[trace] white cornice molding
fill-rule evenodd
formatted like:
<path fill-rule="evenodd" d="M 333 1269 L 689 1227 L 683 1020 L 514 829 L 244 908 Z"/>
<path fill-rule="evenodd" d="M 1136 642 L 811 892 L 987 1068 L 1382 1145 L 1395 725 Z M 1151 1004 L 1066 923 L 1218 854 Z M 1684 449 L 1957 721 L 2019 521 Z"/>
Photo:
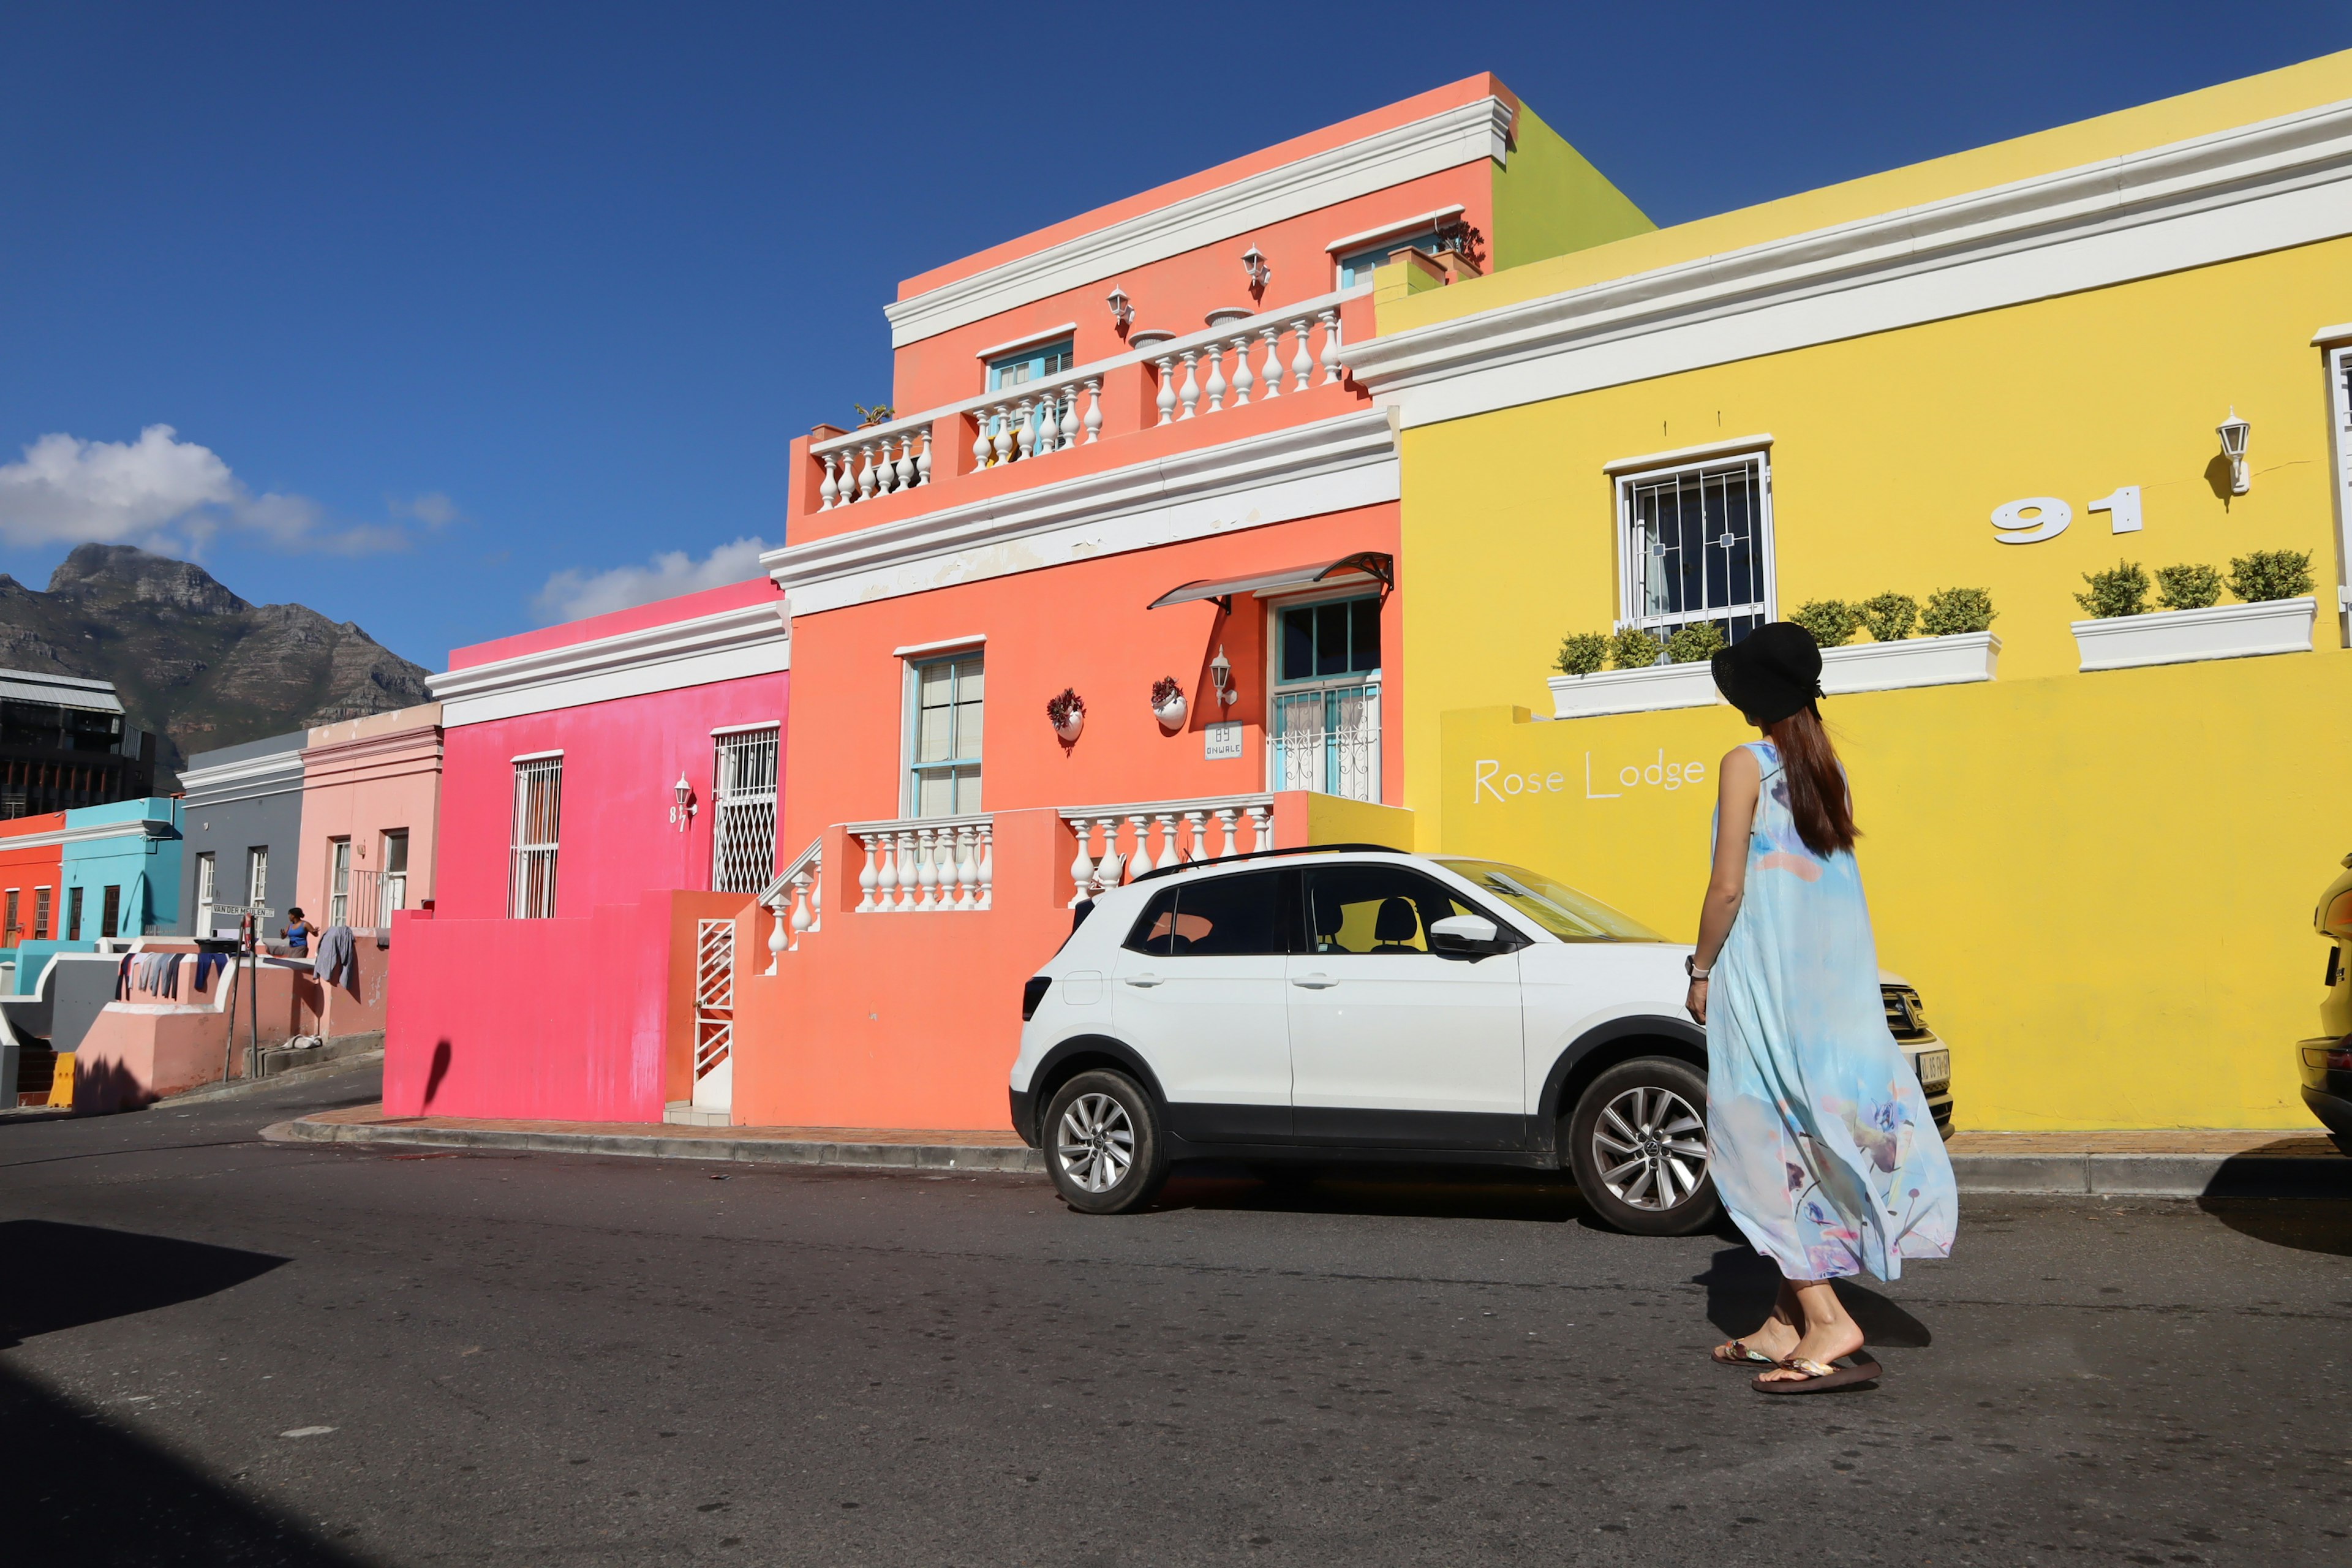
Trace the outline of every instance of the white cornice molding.
<path fill-rule="evenodd" d="M 768 552 L 761 560 L 786 592 L 795 616 L 1201 537 L 1397 499 L 1398 473 L 1393 430 L 1385 410 L 1362 409 L 1337 417 L 946 509 Z"/>
<path fill-rule="evenodd" d="M 442 729 L 790 669 L 790 638 L 782 601 L 769 600 L 698 617 L 571 644 L 433 675 L 427 680 L 435 699 L 443 702 Z"/>
<path fill-rule="evenodd" d="M 1414 426 L 2055 296 L 2352 233 L 2352 102 L 2340 102 L 2179 142 L 1606 281 L 1349 345 L 1349 372 Z"/>
<path fill-rule="evenodd" d="M 197 799 L 206 792 L 244 785 L 249 794 L 278 793 L 267 786 L 277 785 L 284 789 L 299 789 L 303 772 L 302 752 L 299 747 L 198 769 L 183 770 L 179 778 L 187 805 L 222 804 L 218 799 Z"/>
<path fill-rule="evenodd" d="M 0 836 L 0 851 L 47 847 L 87 843 L 114 838 L 145 838 L 168 839 L 177 836 L 170 821 L 159 818 L 140 818 L 93 825 L 71 826 L 47 832 Z"/>
<path fill-rule="evenodd" d="M 1487 97 L 1305 157 L 1081 235 L 885 306 L 894 350 L 963 325 L 1272 224 L 1481 159 L 1507 163 L 1513 110 L 1498 98 Z"/>

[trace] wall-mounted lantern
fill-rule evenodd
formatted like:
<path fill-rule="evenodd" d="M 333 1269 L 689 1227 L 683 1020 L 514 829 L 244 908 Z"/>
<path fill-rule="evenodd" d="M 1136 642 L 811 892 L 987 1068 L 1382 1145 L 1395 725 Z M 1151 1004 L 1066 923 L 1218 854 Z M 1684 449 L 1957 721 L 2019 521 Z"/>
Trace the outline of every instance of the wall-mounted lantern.
<path fill-rule="evenodd" d="M 696 808 L 693 802 L 691 786 L 682 773 L 673 787 L 675 801 L 669 817 L 679 832 L 685 833 Z"/>
<path fill-rule="evenodd" d="M 1229 707 L 1239 699 L 1234 684 L 1232 668 L 1221 645 L 1210 666 L 1210 674 L 1220 705 Z"/>
<path fill-rule="evenodd" d="M 1118 333 L 1124 338 L 1131 325 L 1135 313 L 1130 300 L 1121 289 L 1115 287 L 1106 299 Z"/>
<path fill-rule="evenodd" d="M 1254 295 L 1262 294 L 1270 280 L 1271 269 L 1265 259 L 1254 244 L 1244 255 L 1242 259 L 1250 280 L 1249 287 Z"/>
<path fill-rule="evenodd" d="M 2232 405 L 2228 419 L 2216 427 L 2223 456 L 2230 460 L 2231 473 L 2231 490 L 2233 495 L 2243 495 L 2249 492 L 2251 483 L 2246 457 L 2251 425 L 2237 416 Z"/>

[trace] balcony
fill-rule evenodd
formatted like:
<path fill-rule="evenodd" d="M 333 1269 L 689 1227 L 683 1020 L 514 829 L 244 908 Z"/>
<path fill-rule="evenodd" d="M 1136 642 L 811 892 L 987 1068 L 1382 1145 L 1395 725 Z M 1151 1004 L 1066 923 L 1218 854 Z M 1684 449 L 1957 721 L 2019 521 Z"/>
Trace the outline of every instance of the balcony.
<path fill-rule="evenodd" d="M 1363 406 L 1368 398 L 1348 380 L 1345 346 L 1350 328 L 1360 337 L 1371 329 L 1369 284 L 1253 315 L 1232 310 L 1212 312 L 1213 324 L 1188 336 L 1139 329 L 1129 353 L 938 408 L 841 434 L 825 426 L 801 443 L 793 509 L 796 542 L 858 530 L 998 491 L 1149 458 L 1150 448 L 1125 449 L 1127 439 L 1158 433 L 1158 443 L 1171 451 L 1255 434 Z"/>

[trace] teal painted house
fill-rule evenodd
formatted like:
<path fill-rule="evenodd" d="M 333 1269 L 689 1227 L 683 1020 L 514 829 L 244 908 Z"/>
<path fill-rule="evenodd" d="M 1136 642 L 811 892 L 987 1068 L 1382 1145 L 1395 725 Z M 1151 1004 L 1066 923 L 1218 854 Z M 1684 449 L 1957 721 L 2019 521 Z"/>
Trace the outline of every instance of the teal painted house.
<path fill-rule="evenodd" d="M 57 930 L 68 944 L 106 937 L 135 937 L 173 931 L 178 917 L 183 845 L 181 802 L 176 798 L 152 797 L 68 810 Z"/>

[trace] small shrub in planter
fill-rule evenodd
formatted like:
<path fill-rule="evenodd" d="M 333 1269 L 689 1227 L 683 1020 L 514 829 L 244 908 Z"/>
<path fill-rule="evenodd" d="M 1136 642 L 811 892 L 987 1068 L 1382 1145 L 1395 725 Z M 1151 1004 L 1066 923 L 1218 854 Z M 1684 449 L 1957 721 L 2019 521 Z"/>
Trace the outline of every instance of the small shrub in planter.
<path fill-rule="evenodd" d="M 1046 705 L 1046 712 L 1053 728 L 1066 740 L 1075 740 L 1084 722 L 1086 709 L 1083 699 L 1072 689 L 1066 687 L 1063 692 L 1049 700 Z"/>
<path fill-rule="evenodd" d="M 1564 637 L 1554 664 L 1561 673 L 1573 676 L 1590 675 L 1602 669 L 1611 649 L 1611 639 L 1605 635 L 1595 633 L 1580 633 Z"/>
<path fill-rule="evenodd" d="M 1887 591 L 1856 606 L 1874 641 L 1884 643 L 1908 638 L 1919 617 L 1920 608 L 1916 600 L 1906 595 Z"/>
<path fill-rule="evenodd" d="M 1863 623 L 1864 616 L 1859 606 L 1835 600 L 1822 600 L 1808 603 L 1792 614 L 1790 619 L 1808 631 L 1819 646 L 1826 648 L 1844 645 Z"/>
<path fill-rule="evenodd" d="M 1611 658 L 1614 668 L 1621 669 L 1645 668 L 1658 664 L 1664 648 L 1655 635 L 1643 628 L 1628 628 L 1615 634 L 1609 641 Z"/>
<path fill-rule="evenodd" d="M 1727 645 L 1723 634 L 1714 623 L 1689 623 L 1675 631 L 1666 642 L 1665 652 L 1669 662 L 1678 665 L 1706 662 Z"/>
<path fill-rule="evenodd" d="M 2184 563 L 2158 569 L 2154 574 L 2160 605 L 2168 610 L 2200 609 L 2209 607 L 2218 603 L 2222 588 L 2221 575 L 2210 565 L 2200 563 Z"/>
<path fill-rule="evenodd" d="M 1937 637 L 1989 631 L 1997 615 L 1987 589 L 1960 587 L 1937 590 L 1931 593 L 1920 617 L 1920 630 L 1924 636 Z"/>
<path fill-rule="evenodd" d="M 2150 585 L 2148 575 L 2138 563 L 2119 561 L 2116 568 L 2083 574 L 2090 592 L 2075 595 L 2078 605 L 2094 618 L 2118 618 L 2144 614 Z"/>
<path fill-rule="evenodd" d="M 2261 603 L 2304 597 L 2314 591 L 2310 552 L 2260 551 L 2232 560 L 2227 585 L 2231 593 L 2245 603 Z"/>

